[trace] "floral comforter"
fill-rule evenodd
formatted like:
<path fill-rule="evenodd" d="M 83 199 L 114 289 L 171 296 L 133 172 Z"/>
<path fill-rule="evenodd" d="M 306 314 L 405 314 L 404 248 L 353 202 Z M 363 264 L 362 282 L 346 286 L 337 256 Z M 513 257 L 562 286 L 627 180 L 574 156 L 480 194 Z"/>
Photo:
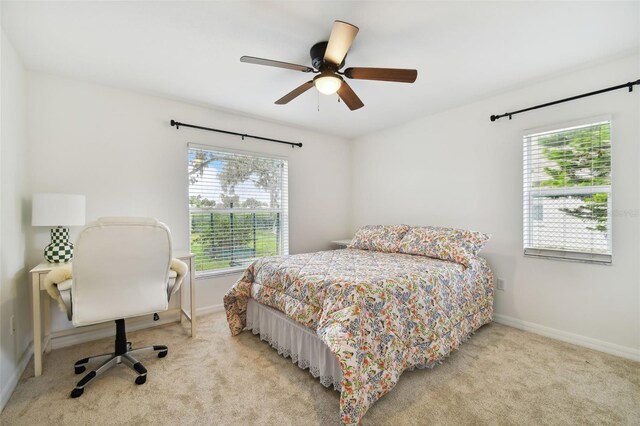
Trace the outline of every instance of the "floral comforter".
<path fill-rule="evenodd" d="M 336 356 L 343 374 L 340 402 L 341 417 L 343 424 L 357 424 L 372 404 L 393 388 L 404 370 L 416 367 L 430 367 L 447 356 L 476 329 L 491 321 L 493 309 L 493 276 L 485 260 L 479 257 L 474 258 L 468 268 L 456 263 L 420 256 L 349 249 L 259 259 L 249 266 L 242 277 L 225 295 L 224 302 L 229 327 L 233 335 L 241 334 L 246 324 L 246 308 L 249 297 L 283 312 L 296 321 L 313 329 Z"/>

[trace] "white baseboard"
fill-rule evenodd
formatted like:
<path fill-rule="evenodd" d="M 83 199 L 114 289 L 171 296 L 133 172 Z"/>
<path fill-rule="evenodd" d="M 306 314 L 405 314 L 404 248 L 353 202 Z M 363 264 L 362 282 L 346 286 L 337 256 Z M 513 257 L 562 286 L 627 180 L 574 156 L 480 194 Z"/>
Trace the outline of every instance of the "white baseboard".
<path fill-rule="evenodd" d="M 108 322 L 99 324 L 83 327 L 69 329 L 52 333 L 51 340 L 51 349 L 57 349 L 116 335 L 115 334 L 115 328 L 112 322 Z M 153 321 L 149 316 L 127 319 L 127 331 L 135 331 L 147 328 L 159 326 L 178 321 L 180 313 L 179 308 L 174 308 L 158 314 L 161 318 L 157 321 Z"/>
<path fill-rule="evenodd" d="M 200 307 L 196 309 L 196 315 L 200 316 L 217 312 L 224 310 L 224 305 L 222 304 L 215 304 L 217 305 L 213 305 L 202 307 Z"/>
<path fill-rule="evenodd" d="M 74 345 L 112 336 L 116 333 L 112 323 L 110 322 L 96 325 L 79 328 L 75 328 L 58 332 L 52 333 L 51 344 L 52 349 L 56 349 Z M 146 328 L 158 326 L 178 321 L 180 313 L 179 308 L 174 308 L 159 314 L 161 320 L 153 321 L 148 317 L 127 319 L 127 331 L 134 331 Z M 218 304 L 196 308 L 196 315 L 199 316 L 221 311 L 224 309 L 223 304 Z"/>
<path fill-rule="evenodd" d="M 0 392 L 0 413 L 3 410 L 10 398 L 17 384 L 33 354 L 33 344 L 31 343 L 26 349 L 23 353 L 20 359 L 16 368 L 10 378 L 6 381 Z"/>
<path fill-rule="evenodd" d="M 529 322 L 509 316 L 494 313 L 493 320 L 498 323 L 519 329 L 532 332 L 540 335 L 569 343 L 585 347 L 635 361 L 640 361 L 640 350 L 572 333 Z"/>

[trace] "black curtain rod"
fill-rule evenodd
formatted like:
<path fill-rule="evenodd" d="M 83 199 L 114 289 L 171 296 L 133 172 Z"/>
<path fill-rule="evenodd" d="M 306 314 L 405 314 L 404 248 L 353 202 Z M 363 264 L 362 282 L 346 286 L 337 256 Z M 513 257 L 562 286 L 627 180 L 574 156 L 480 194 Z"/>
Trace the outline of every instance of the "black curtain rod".
<path fill-rule="evenodd" d="M 640 78 L 638 80 L 599 90 L 555 101 L 542 104 L 527 108 L 512 112 L 508 112 L 500 115 L 491 115 L 489 119 L 493 122 L 500 118 L 508 116 L 510 120 L 513 115 L 562 103 L 574 100 L 599 94 L 620 89 L 627 88 L 629 92 L 633 92 L 633 85 L 640 85 Z"/>
<path fill-rule="evenodd" d="M 243 140 L 246 138 L 250 138 L 272 142 L 291 145 L 292 148 L 296 147 L 302 147 L 303 143 L 298 143 L 268 138 L 247 134 L 206 127 L 194 125 L 183 123 L 173 120 L 170 121 L 171 126 L 175 126 L 177 130 L 181 126 L 210 131 L 226 134 L 240 136 Z"/>

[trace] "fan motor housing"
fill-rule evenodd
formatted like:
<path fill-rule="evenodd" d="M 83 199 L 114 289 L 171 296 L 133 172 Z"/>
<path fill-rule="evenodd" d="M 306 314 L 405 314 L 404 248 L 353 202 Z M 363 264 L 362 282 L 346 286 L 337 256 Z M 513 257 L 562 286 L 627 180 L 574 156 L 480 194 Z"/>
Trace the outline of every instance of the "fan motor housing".
<path fill-rule="evenodd" d="M 333 68 L 324 62 L 324 57 L 328 43 L 327 41 L 322 41 L 324 42 L 319 42 L 313 45 L 310 50 L 310 54 L 312 65 L 315 69 L 320 71 Z M 344 66 L 345 61 L 343 60 L 335 69 L 336 71 L 340 69 Z"/>

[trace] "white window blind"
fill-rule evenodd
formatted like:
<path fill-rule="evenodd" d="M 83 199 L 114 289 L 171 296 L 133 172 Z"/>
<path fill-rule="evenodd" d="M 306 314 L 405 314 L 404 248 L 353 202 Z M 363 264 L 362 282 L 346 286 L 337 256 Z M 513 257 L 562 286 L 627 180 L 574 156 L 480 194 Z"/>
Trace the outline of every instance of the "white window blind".
<path fill-rule="evenodd" d="M 611 263 L 611 124 L 609 120 L 524 135 L 524 209 L 524 251 L 526 255 L 590 262 Z"/>
<path fill-rule="evenodd" d="M 191 250 L 195 255 L 196 274 L 200 275 L 245 267 L 255 259 L 266 256 L 288 254 L 288 165 L 287 160 L 244 153 L 229 152 L 190 144 L 188 151 L 190 224 L 191 234 Z"/>

